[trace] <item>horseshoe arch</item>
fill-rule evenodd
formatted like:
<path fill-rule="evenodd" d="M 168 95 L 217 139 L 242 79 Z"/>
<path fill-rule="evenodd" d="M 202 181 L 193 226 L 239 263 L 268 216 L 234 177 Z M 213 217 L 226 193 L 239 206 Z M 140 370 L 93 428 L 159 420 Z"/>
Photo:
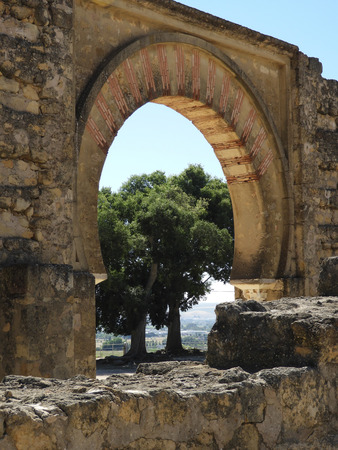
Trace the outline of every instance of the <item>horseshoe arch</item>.
<path fill-rule="evenodd" d="M 290 234 L 290 210 L 285 153 L 268 110 L 249 79 L 226 55 L 210 44 L 198 38 L 178 33 L 165 33 L 154 35 L 138 40 L 111 57 L 79 100 L 77 118 L 78 154 L 74 244 L 74 269 L 91 271 L 98 282 L 106 278 L 100 250 L 97 225 L 97 198 L 99 179 L 108 150 L 116 135 L 126 119 L 137 109 L 149 101 L 166 105 L 192 121 L 211 145 L 222 167 L 227 180 L 232 201 L 235 227 L 235 248 L 231 282 L 237 289 L 235 295 L 262 300 L 278 298 L 283 295 L 283 278 L 287 277 Z"/>

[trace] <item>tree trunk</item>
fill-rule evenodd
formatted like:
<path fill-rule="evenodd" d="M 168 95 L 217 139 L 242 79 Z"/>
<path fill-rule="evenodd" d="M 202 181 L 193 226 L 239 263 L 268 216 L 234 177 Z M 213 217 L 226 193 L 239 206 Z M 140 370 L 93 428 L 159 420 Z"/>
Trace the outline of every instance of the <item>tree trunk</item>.
<path fill-rule="evenodd" d="M 180 313 L 179 303 L 175 303 L 175 304 L 169 307 L 169 322 L 166 349 L 167 352 L 174 353 L 179 352 L 183 350 L 181 338 Z"/>
<path fill-rule="evenodd" d="M 131 336 L 131 346 L 129 350 L 124 357 L 127 359 L 141 359 L 147 354 L 146 347 L 146 324 L 147 314 L 144 314 L 141 318 L 136 328 L 132 331 Z M 150 272 L 145 289 L 145 294 L 146 300 L 149 296 L 153 285 L 156 280 L 157 276 L 158 264 L 154 262 L 151 267 Z"/>
<path fill-rule="evenodd" d="M 145 339 L 146 319 L 146 315 L 143 315 L 135 330 L 132 331 L 131 336 L 131 346 L 129 350 L 125 356 L 128 360 L 134 358 L 141 359 L 146 355 L 146 344 Z"/>

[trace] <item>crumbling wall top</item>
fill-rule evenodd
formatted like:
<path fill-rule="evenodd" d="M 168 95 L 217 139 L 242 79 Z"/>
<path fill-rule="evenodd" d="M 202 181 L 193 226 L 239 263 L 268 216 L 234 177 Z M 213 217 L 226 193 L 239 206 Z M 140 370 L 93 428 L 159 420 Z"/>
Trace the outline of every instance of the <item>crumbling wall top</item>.
<path fill-rule="evenodd" d="M 288 54 L 290 56 L 300 50 L 297 46 L 264 34 L 218 17 L 172 0 L 129 0 L 129 2 L 105 0 L 100 0 L 100 4 L 105 4 L 120 7 L 125 7 L 127 3 L 132 14 L 133 6 L 150 8 L 153 11 L 157 11 L 168 16 L 174 16 L 182 20 L 187 23 L 196 25 L 217 32 L 224 33 L 237 39 L 244 40 L 248 43 L 255 45 L 277 49 L 282 53 Z M 92 0 L 94 4 L 97 0 Z"/>

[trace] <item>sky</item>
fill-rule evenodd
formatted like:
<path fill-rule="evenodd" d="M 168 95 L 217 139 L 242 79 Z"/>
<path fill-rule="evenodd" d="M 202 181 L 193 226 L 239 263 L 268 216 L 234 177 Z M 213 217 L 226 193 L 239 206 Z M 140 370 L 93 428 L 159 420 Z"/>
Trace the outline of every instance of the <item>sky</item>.
<path fill-rule="evenodd" d="M 309 56 L 319 58 L 323 65 L 323 77 L 328 78 L 338 79 L 338 0 L 235 0 L 181 0 L 180 3 L 187 5 L 262 33 L 271 36 L 298 46 L 301 51 Z"/>
<path fill-rule="evenodd" d="M 138 110 L 128 119 L 120 130 L 111 147 L 101 175 L 100 186 L 110 186 L 114 192 L 133 174 L 151 173 L 156 170 L 162 170 L 168 175 L 180 173 L 190 164 L 201 164 L 209 174 L 224 179 L 220 165 L 215 156 L 212 149 L 203 136 L 187 119 L 165 106 L 148 103 Z M 179 3 L 196 8 L 227 20 L 277 38 L 298 46 L 301 51 L 309 56 L 319 58 L 323 65 L 323 77 L 338 80 L 338 0 L 236 0 L 183 0 Z M 228 285 L 215 284 L 213 293 L 208 296 L 208 301 L 213 302 L 233 299 L 232 288 Z"/>

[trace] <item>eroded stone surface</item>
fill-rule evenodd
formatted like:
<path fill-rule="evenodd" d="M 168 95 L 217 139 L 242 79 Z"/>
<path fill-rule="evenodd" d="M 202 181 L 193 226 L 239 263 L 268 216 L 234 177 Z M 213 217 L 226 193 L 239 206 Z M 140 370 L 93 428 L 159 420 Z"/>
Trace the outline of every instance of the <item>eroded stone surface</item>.
<path fill-rule="evenodd" d="M 324 295 L 329 296 L 331 295 L 338 296 L 338 256 L 332 257 L 324 259 L 319 276 L 319 284 L 318 288 L 320 295 Z"/>
<path fill-rule="evenodd" d="M 0 378 L 7 374 L 18 374 L 49 377 L 68 378 L 75 373 L 79 373 L 95 377 L 95 325 L 94 278 L 86 273 L 74 272 L 70 266 L 32 264 L 0 267 L 0 312 L 0 330 L 2 334 L 0 341 Z M 13 240 L 13 254 L 16 249 Z"/>
<path fill-rule="evenodd" d="M 0 385 L 0 447 L 6 449 L 107 449 L 207 449 L 243 449 L 336 448 L 337 405 L 335 400 L 337 395 L 337 387 L 333 379 L 325 379 L 318 370 L 306 367 L 300 368 L 280 367 L 251 374 L 238 367 L 227 370 L 217 370 L 201 363 L 181 362 L 141 364 L 135 375 L 113 375 L 103 381 L 93 380 L 80 376 L 65 381 L 29 377 L 7 376 Z"/>
<path fill-rule="evenodd" d="M 207 360 L 210 365 L 221 368 L 228 368 L 239 365 L 249 370 L 256 370 L 280 366 L 301 366 L 305 365 L 320 366 L 338 363 L 338 297 L 316 297 L 310 298 L 282 299 L 275 301 L 260 303 L 252 300 L 248 301 L 239 301 L 229 304 L 221 304 L 216 307 L 216 323 L 209 334 Z"/>

